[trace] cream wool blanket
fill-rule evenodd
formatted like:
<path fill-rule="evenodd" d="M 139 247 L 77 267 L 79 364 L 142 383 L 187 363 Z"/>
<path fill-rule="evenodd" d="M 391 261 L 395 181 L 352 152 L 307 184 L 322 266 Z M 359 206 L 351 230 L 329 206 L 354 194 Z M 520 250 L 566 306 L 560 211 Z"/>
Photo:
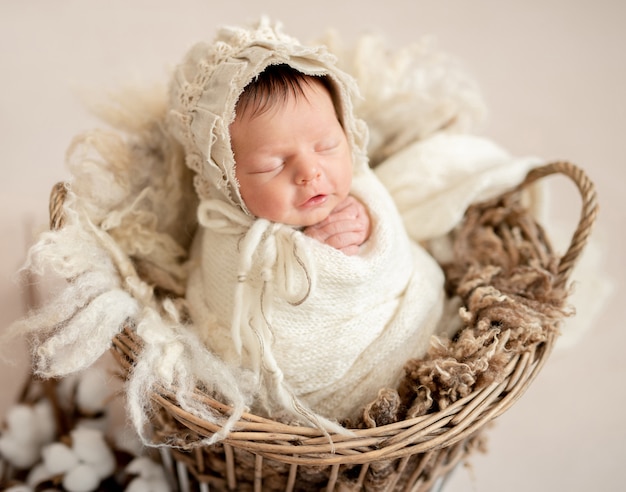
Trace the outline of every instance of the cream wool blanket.
<path fill-rule="evenodd" d="M 376 168 L 376 174 L 392 196 L 401 214 L 409 236 L 415 241 L 428 241 L 444 237 L 461 221 L 468 206 L 475 202 L 489 199 L 522 182 L 530 169 L 545 164 L 545 160 L 535 157 L 515 157 L 489 139 L 470 135 L 439 133 L 429 138 L 407 146 Z M 529 204 L 535 215 L 540 216 L 545 213 L 545 208 L 542 189 L 536 187 L 530 190 Z"/>
<path fill-rule="evenodd" d="M 240 214 L 234 219 L 219 211 L 220 202 L 200 204 L 201 239 L 194 254 L 198 267 L 194 269 L 188 286 L 187 297 L 195 328 L 210 349 L 230 364 L 240 364 L 259 373 L 266 405 L 275 411 L 277 400 L 289 409 L 293 395 L 323 416 L 341 420 L 354 415 L 377 396 L 379 389 L 393 386 L 400 376 L 406 359 L 423 355 L 438 325 L 443 305 L 443 275 L 438 265 L 420 246 L 410 241 L 392 199 L 371 171 L 355 178 L 352 191 L 368 208 L 372 221 L 372 234 L 358 255 L 350 256 L 305 236 L 293 228 Z"/>

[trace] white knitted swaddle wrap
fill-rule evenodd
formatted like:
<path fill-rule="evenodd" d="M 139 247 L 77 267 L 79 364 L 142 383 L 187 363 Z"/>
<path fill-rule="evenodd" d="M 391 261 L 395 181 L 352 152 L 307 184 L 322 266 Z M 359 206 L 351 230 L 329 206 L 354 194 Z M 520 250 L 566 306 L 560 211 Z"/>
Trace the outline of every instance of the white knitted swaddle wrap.
<path fill-rule="evenodd" d="M 187 293 L 194 324 L 209 347 L 230 362 L 261 372 L 268 399 L 284 401 L 286 395 L 294 394 L 324 416 L 346 418 L 375 398 L 380 388 L 394 386 L 407 359 L 424 354 L 440 317 L 443 301 L 443 278 L 440 268 L 424 251 L 409 240 L 391 198 L 372 173 L 365 173 L 354 180 L 353 193 L 367 205 L 373 224 L 371 239 L 363 245 L 360 255 L 350 256 L 305 236 L 291 227 L 252 219 L 241 213 L 242 228 L 225 227 L 224 215 L 209 204 L 200 205 L 200 220 L 205 229 L 194 253 L 199 266 L 192 274 Z M 254 251 L 247 251 L 245 244 L 258 233 Z M 238 270 L 247 259 L 251 260 L 245 270 Z M 243 349 L 239 358 L 238 339 Z"/>

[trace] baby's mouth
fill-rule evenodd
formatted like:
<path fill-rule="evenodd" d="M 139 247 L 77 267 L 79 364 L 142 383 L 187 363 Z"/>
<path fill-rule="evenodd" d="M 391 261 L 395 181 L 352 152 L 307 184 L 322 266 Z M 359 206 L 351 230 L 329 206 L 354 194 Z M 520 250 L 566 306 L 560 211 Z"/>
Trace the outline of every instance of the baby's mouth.
<path fill-rule="evenodd" d="M 310 198 L 303 203 L 304 208 L 305 207 L 314 207 L 323 204 L 327 199 L 327 195 L 323 194 L 319 194 Z"/>

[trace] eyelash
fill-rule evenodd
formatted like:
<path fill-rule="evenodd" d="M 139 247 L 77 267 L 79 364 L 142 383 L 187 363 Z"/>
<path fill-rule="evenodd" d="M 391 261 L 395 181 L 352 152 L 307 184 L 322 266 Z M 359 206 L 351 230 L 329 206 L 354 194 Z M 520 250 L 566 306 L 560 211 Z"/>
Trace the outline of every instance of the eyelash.
<path fill-rule="evenodd" d="M 336 149 L 340 146 L 340 142 L 333 141 L 327 144 L 325 144 L 313 150 L 317 153 L 323 153 L 332 151 Z M 253 173 L 254 174 L 266 174 L 274 172 L 283 167 L 287 159 L 282 159 L 279 164 L 271 168 L 267 169 L 260 170 Z"/>
<path fill-rule="evenodd" d="M 338 142 L 330 142 L 332 143 L 322 145 L 317 150 L 316 148 L 316 152 L 325 152 L 333 150 L 340 146 Z"/>
<path fill-rule="evenodd" d="M 280 168 L 284 166 L 285 160 L 281 160 L 280 163 L 270 168 L 257 171 L 256 171 L 251 174 L 264 174 L 271 173 L 276 171 Z"/>

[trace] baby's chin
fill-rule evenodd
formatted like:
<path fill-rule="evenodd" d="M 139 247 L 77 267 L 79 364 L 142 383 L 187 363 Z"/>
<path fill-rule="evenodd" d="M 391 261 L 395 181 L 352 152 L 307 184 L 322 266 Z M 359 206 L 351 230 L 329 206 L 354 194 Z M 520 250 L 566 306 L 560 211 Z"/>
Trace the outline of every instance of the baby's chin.
<path fill-rule="evenodd" d="M 318 224 L 326 219 L 330 214 L 330 212 L 322 214 L 309 214 L 313 216 L 301 217 L 296 217 L 292 216 L 288 217 L 270 216 L 254 216 L 258 219 L 260 218 L 268 220 L 272 222 L 278 223 L 293 227 L 297 229 L 304 229 Z"/>
<path fill-rule="evenodd" d="M 294 219 L 290 225 L 300 228 L 305 228 L 314 226 L 319 224 L 325 221 L 330 215 L 332 210 L 316 210 L 314 213 L 312 212 L 306 214 L 298 220 L 299 219 Z"/>
<path fill-rule="evenodd" d="M 265 219 L 275 223 L 283 224 L 297 228 L 305 228 L 316 224 L 322 221 L 330 215 L 330 211 L 314 210 L 316 211 L 308 211 L 305 213 L 299 213 L 279 214 L 275 213 L 257 214 L 252 213 L 256 219 Z"/>

